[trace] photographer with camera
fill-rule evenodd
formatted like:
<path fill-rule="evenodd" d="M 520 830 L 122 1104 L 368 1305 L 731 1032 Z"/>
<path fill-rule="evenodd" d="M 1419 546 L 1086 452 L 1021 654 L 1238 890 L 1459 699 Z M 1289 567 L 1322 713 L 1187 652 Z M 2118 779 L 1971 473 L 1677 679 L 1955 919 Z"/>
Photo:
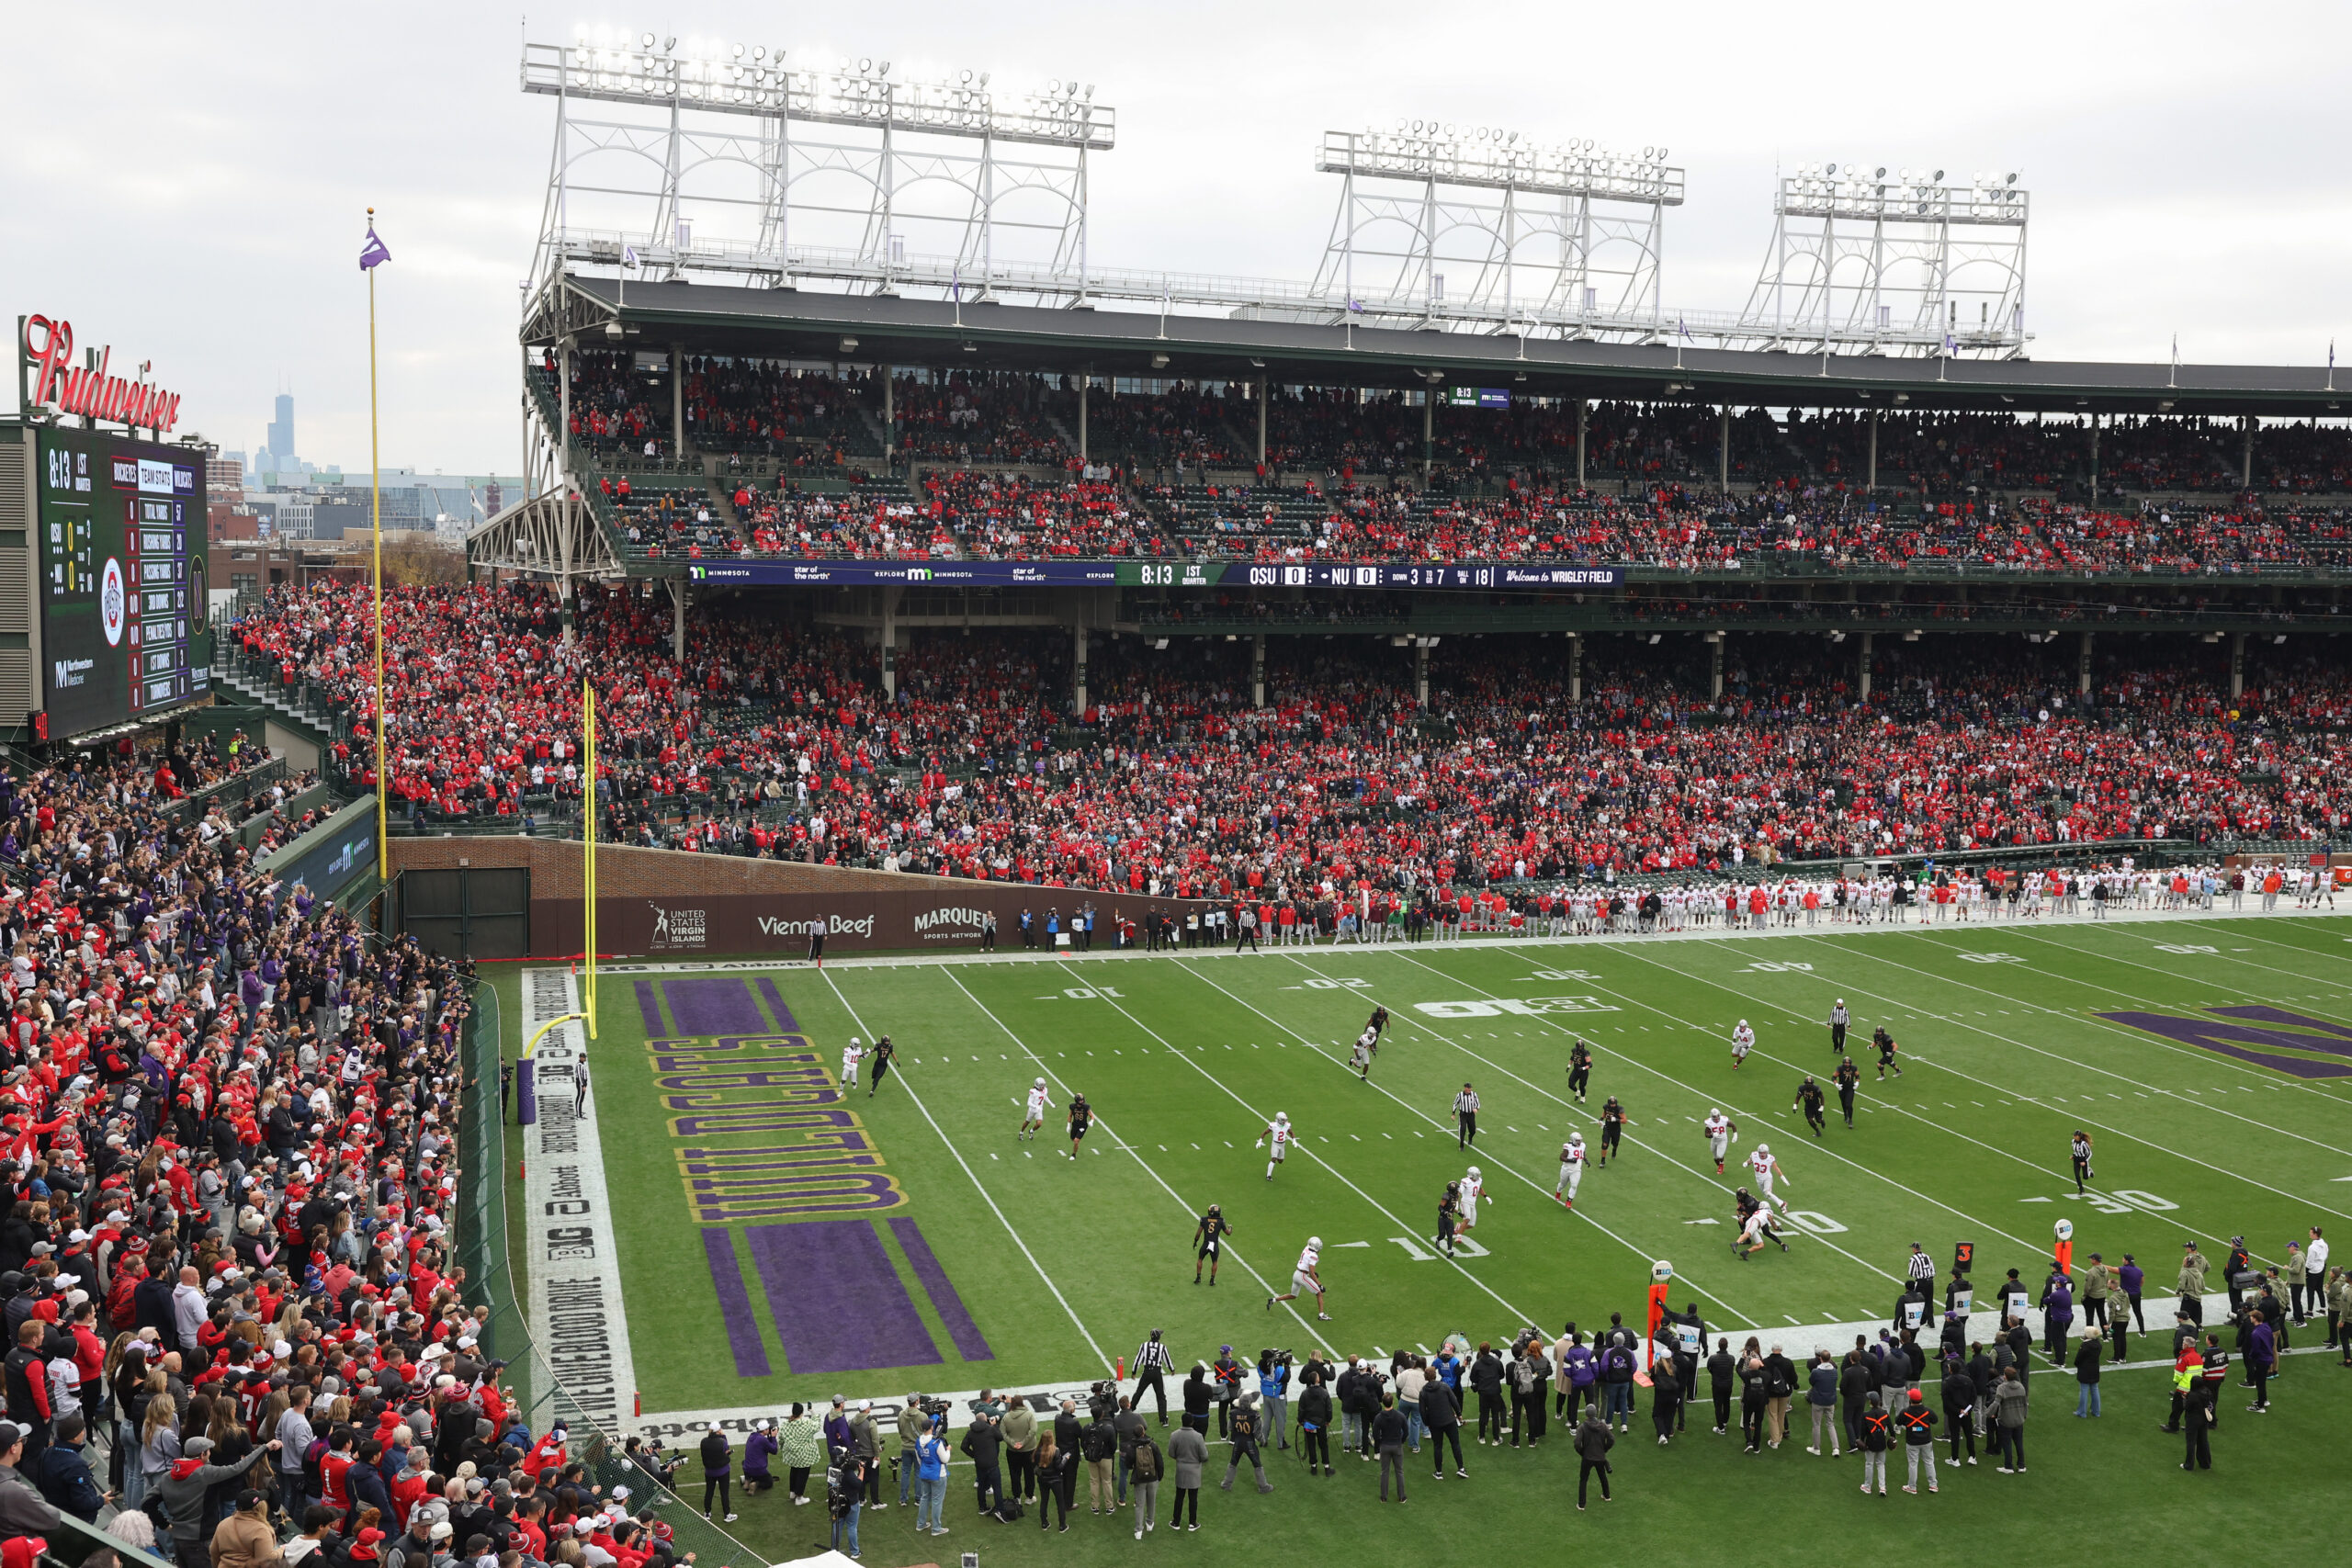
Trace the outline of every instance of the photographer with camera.
<path fill-rule="evenodd" d="M 1261 1407 L 1265 1415 L 1264 1439 L 1279 1451 L 1289 1447 L 1287 1435 L 1291 1356 L 1289 1352 L 1268 1348 L 1262 1350 L 1257 1364 L 1257 1381 Z"/>
<path fill-rule="evenodd" d="M 828 1474 L 828 1506 L 831 1526 L 830 1547 L 836 1551 L 844 1551 L 854 1558 L 861 1554 L 858 1534 L 859 1517 L 863 1506 L 865 1480 L 865 1463 L 854 1449 L 842 1452 Z"/>

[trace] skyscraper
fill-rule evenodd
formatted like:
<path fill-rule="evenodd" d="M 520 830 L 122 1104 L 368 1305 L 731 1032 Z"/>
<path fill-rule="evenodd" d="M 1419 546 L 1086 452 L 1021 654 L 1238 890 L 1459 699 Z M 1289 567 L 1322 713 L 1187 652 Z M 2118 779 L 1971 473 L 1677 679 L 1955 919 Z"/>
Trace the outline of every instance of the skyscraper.
<path fill-rule="evenodd" d="M 296 455 L 293 400 L 289 394 L 278 394 L 275 400 L 276 417 L 268 426 L 266 449 L 272 456 L 291 460 Z"/>

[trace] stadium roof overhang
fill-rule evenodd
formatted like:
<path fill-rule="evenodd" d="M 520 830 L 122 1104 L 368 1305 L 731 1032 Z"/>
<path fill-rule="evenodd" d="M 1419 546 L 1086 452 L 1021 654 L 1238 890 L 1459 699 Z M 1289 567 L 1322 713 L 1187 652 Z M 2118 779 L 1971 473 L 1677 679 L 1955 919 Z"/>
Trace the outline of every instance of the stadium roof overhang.
<path fill-rule="evenodd" d="M 569 276 L 545 292 L 521 334 L 526 345 L 546 344 L 569 333 L 582 346 L 921 367 L 1203 380 L 1271 379 L 1275 383 L 1396 389 L 1483 387 L 1532 395 L 1819 408 L 2342 418 L 2352 391 L 2336 392 L 2325 367 L 1919 358 L 1725 350 L 1369 327 L 1338 323 L 999 304 L 679 282 L 638 282 L 622 293 L 615 279 Z"/>

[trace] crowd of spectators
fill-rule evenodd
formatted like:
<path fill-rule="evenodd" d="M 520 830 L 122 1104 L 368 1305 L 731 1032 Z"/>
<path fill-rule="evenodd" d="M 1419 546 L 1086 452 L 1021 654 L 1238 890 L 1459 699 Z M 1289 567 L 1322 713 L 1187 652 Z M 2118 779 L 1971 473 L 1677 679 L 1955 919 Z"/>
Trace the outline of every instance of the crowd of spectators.
<path fill-rule="evenodd" d="M 1265 707 L 1255 706 L 1245 650 L 1207 639 L 1159 650 L 1139 638 L 1096 638 L 1083 714 L 1066 711 L 1074 674 L 1060 634 L 920 635 L 896 661 L 897 699 L 885 698 L 875 649 L 735 606 L 695 615 L 683 666 L 669 660 L 668 605 L 627 593 L 585 599 L 569 648 L 548 600 L 528 591 L 401 590 L 390 598 L 392 790 L 420 818 L 576 810 L 580 791 L 577 680 L 592 671 L 604 693 L 606 829 L 636 842 L 1134 892 L 1368 882 L 1396 888 L 2128 839 L 2327 839 L 2347 827 L 2352 680 L 2327 661 L 2260 667 L 2234 704 L 2215 651 L 2197 642 L 2100 662 L 2087 697 L 2075 692 L 2072 649 L 1948 642 L 1881 647 L 1865 702 L 1851 654 L 1815 638 L 1743 637 L 1713 701 L 1706 671 L 1632 638 L 1588 638 L 1579 699 L 1555 645 L 1530 637 L 1450 638 L 1430 660 L 1429 707 L 1417 704 L 1405 650 L 1319 639 L 1272 645 Z M 329 694 L 351 729 L 335 760 L 368 783 L 366 598 L 345 586 L 279 596 L 238 629 L 247 657 Z"/>
<path fill-rule="evenodd" d="M 503 1539 L 522 1507 L 488 1525 L 491 1498 L 464 1479 L 516 1470 L 540 1445 L 516 1423 L 450 1258 L 469 975 L 403 940 L 378 941 L 343 910 L 266 873 L 213 802 L 271 757 L 217 737 L 146 751 L 125 740 L 0 777 L 0 977 L 8 1025 L 0 1045 L 0 1288 L 10 1342 L 0 1453 L 6 1535 L 64 1542 L 63 1513 L 191 1567 L 217 1561 L 221 1541 L 273 1548 L 272 1518 L 371 1561 L 403 1528 L 455 1551 L 450 1519 Z M 537 1517 L 569 1517 L 565 1464 L 540 1459 Z"/>

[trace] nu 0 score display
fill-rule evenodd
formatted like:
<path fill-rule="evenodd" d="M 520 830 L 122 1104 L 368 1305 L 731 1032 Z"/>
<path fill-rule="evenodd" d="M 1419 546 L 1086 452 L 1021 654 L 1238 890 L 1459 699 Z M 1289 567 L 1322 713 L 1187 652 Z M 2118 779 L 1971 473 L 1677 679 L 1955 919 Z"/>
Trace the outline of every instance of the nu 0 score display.
<path fill-rule="evenodd" d="M 84 431 L 46 430 L 41 433 L 40 526 L 43 652 L 42 692 L 52 737 L 64 738 L 178 705 L 208 693 L 209 671 L 191 666 L 190 637 L 202 613 L 201 574 L 192 569 L 188 544 L 191 517 L 201 525 L 205 479 L 202 454 Z"/>

